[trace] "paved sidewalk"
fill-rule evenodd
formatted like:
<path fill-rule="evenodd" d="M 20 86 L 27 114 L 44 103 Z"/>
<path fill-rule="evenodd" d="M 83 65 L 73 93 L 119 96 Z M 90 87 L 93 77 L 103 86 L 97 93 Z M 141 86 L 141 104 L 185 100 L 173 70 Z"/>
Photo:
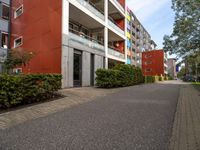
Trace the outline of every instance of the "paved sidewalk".
<path fill-rule="evenodd" d="M 65 109 L 70 108 L 76 105 L 88 102 L 93 100 L 99 97 L 102 97 L 117 91 L 119 89 L 104 89 L 89 87 L 83 87 L 85 88 L 80 88 L 64 89 L 60 91 L 62 94 L 66 96 L 66 97 L 56 100 L 39 104 L 38 104 L 20 109 L 0 114 L 0 129 L 6 129 L 29 120 L 36 119 L 42 117 L 44 117 L 57 112 L 62 111 Z"/>
<path fill-rule="evenodd" d="M 179 101 L 178 99 L 177 109 L 176 113 L 173 127 L 173 131 L 169 149 L 172 150 L 200 150 L 200 92 L 195 89 L 192 85 L 182 85 L 181 87 Z"/>

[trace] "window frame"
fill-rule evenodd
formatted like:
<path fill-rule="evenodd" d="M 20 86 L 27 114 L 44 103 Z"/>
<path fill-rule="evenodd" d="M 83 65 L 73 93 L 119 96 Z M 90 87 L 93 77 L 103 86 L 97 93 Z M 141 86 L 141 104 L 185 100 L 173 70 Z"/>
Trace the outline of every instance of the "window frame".
<path fill-rule="evenodd" d="M 0 44 L 1 42 L 0 48 L 4 49 L 8 49 L 9 43 L 9 42 L 8 40 L 7 47 L 7 48 L 2 47 L 2 41 L 3 39 L 2 36 L 3 38 L 2 34 L 6 34 L 8 39 L 9 37 L 9 33 L 4 31 L 0 31 Z"/>
<path fill-rule="evenodd" d="M 23 37 L 21 36 L 19 37 L 14 39 L 14 48 L 17 48 L 23 45 Z M 21 39 L 21 44 L 16 46 L 16 41 L 18 40 Z"/>
<path fill-rule="evenodd" d="M 10 6 L 7 4 L 3 2 L 0 3 L 2 10 L 0 16 L 1 19 L 4 20 L 9 21 L 10 17 Z M 3 17 L 3 6 L 4 6 L 8 7 L 9 15 L 7 19 Z"/>
<path fill-rule="evenodd" d="M 24 9 L 23 5 L 20 5 L 19 7 L 15 9 L 14 14 L 14 19 L 18 18 L 19 17 L 24 13 Z M 22 8 L 22 13 L 19 15 L 17 15 L 17 11 L 21 8 Z"/>

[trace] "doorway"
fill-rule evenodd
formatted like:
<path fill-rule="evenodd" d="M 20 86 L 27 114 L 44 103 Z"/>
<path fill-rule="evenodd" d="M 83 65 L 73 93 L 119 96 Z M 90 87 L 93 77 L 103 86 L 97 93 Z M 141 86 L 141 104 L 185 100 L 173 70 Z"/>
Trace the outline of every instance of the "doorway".
<path fill-rule="evenodd" d="M 79 51 L 75 50 L 74 53 L 74 64 L 73 71 L 74 69 L 73 73 L 74 72 L 73 76 L 74 80 L 74 87 L 81 87 L 82 85 L 82 55 L 81 51 Z"/>
<path fill-rule="evenodd" d="M 90 76 L 91 81 L 90 79 L 91 83 L 91 86 L 94 86 L 94 74 L 95 70 L 94 67 L 95 63 L 94 58 L 95 57 L 94 54 L 91 54 L 91 62 L 90 60 L 91 63 Z"/>

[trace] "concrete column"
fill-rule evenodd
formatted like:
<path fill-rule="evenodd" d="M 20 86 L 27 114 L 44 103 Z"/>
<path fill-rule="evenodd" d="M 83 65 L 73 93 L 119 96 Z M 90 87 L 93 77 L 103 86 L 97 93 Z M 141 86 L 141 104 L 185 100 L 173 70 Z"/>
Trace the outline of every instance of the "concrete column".
<path fill-rule="evenodd" d="M 91 54 L 87 52 L 83 51 L 82 56 L 82 86 L 90 86 L 90 79 L 91 79 L 90 75 L 91 63 Z"/>
<path fill-rule="evenodd" d="M 128 52 L 127 45 L 127 37 L 126 37 L 125 42 L 125 64 L 127 64 L 127 50 Z M 127 20 L 125 16 L 125 37 L 126 35 L 127 29 Z M 125 6 L 125 15 L 126 17 L 127 10 L 126 3 Z"/>
<path fill-rule="evenodd" d="M 96 73 L 96 71 L 97 69 L 102 68 L 103 68 L 103 59 L 104 61 L 103 56 L 95 55 L 95 65 L 94 68 Z M 95 78 L 96 78 L 96 74 L 95 73 Z M 95 83 L 96 85 L 96 82 Z"/>
<path fill-rule="evenodd" d="M 62 84 L 62 88 L 73 87 L 73 69 L 74 63 L 73 65 L 74 61 L 74 49 L 63 45 L 62 48 L 63 52 L 64 50 L 64 55 L 62 59 L 62 77 L 63 75 Z"/>
<path fill-rule="evenodd" d="M 69 65 L 70 60 L 69 62 L 70 51 L 68 45 L 69 26 L 69 4 L 68 0 L 62 0 L 62 39 L 61 56 L 61 73 L 63 78 L 62 81 L 62 88 L 65 88 L 70 86 L 69 79 L 69 70 L 70 64 Z"/>
<path fill-rule="evenodd" d="M 104 29 L 104 39 L 105 53 L 105 68 L 108 69 L 108 29 L 106 26 Z"/>
<path fill-rule="evenodd" d="M 105 20 L 106 26 L 105 26 L 104 31 L 104 40 L 105 54 L 105 68 L 108 69 L 108 55 L 107 57 L 108 53 L 108 29 L 109 28 L 105 27 L 108 26 L 108 0 L 105 0 L 104 7 L 104 9 L 105 13 L 104 11 L 105 16 Z"/>

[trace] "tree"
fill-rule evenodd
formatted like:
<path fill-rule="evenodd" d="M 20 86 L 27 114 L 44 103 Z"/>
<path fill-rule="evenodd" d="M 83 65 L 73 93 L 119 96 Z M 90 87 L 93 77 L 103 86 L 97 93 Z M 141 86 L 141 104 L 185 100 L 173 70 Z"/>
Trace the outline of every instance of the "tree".
<path fill-rule="evenodd" d="M 164 50 L 166 51 L 170 51 L 170 53 L 176 54 L 181 57 L 182 56 L 187 55 L 200 53 L 200 0 L 172 0 L 172 8 L 175 12 L 175 19 L 173 31 L 171 35 L 165 35 L 164 38 Z"/>
<path fill-rule="evenodd" d="M 26 66 L 28 64 L 35 54 L 33 52 L 20 48 L 14 48 L 16 49 L 11 49 L 8 54 L 8 57 L 4 64 L 5 64 L 6 69 L 9 70 L 14 68 L 18 66 Z"/>
<path fill-rule="evenodd" d="M 185 67 L 182 67 L 180 71 L 178 72 L 177 77 L 179 78 L 183 78 L 186 73 L 185 69 L 186 71 Z"/>

